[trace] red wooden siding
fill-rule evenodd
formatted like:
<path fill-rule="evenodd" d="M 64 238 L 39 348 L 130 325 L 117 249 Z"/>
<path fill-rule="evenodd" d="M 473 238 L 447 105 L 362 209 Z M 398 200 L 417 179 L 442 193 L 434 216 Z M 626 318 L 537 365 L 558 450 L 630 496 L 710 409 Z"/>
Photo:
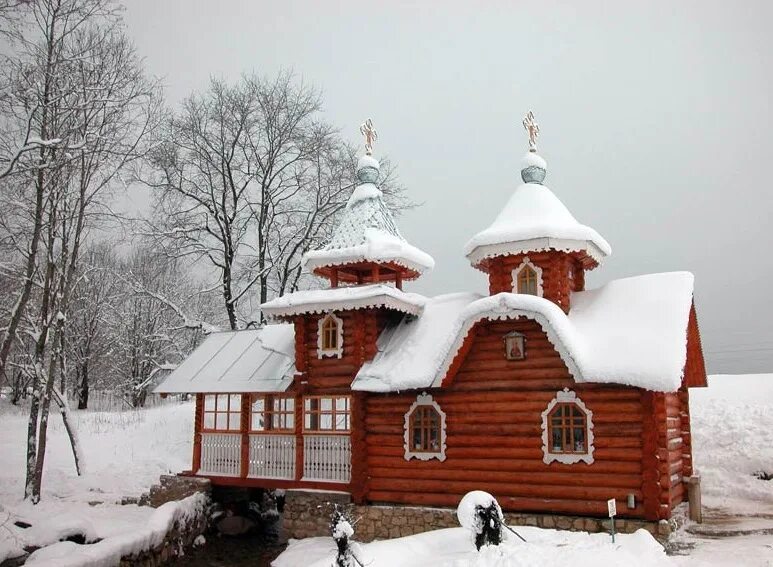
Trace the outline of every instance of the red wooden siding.
<path fill-rule="evenodd" d="M 372 395 L 368 398 L 366 411 L 368 480 L 367 497 L 370 501 L 453 507 L 467 491 L 478 489 L 490 491 L 507 510 L 599 515 L 606 514 L 606 500 L 615 497 L 622 516 L 643 516 L 642 450 L 643 416 L 642 393 L 638 389 L 612 386 L 576 385 L 539 325 L 532 320 L 478 323 L 469 337 L 469 355 L 458 364 L 458 371 L 443 389 L 430 392 L 447 415 L 447 458 L 445 462 L 404 460 L 404 415 L 417 394 Z M 593 413 L 595 451 L 593 464 L 543 464 L 541 414 L 559 389 L 572 388 Z M 505 361 L 502 337 L 511 330 L 526 334 L 526 359 L 522 361 Z M 626 508 L 628 493 L 635 494 L 637 505 L 633 511 Z"/>
<path fill-rule="evenodd" d="M 688 324 L 687 335 L 687 355 L 684 376 L 684 384 L 688 387 L 703 387 L 707 386 L 707 378 L 702 348 L 695 307 L 694 302 L 691 307 Z"/>
<path fill-rule="evenodd" d="M 343 352 L 341 358 L 333 357 L 318 358 L 318 325 L 323 313 L 297 317 L 295 321 L 296 339 L 296 362 L 296 369 L 304 375 L 303 380 L 307 382 L 307 389 L 316 393 L 349 393 L 351 384 L 361 365 L 366 361 L 372 359 L 376 352 L 376 341 L 386 322 L 387 314 L 373 309 L 336 312 L 336 316 L 343 320 Z"/>
<path fill-rule="evenodd" d="M 570 292 L 584 290 L 584 270 L 580 261 L 574 254 L 558 252 L 534 252 L 491 259 L 488 266 L 489 272 L 489 289 L 491 295 L 502 292 L 512 292 L 514 288 L 512 273 L 514 269 L 518 268 L 526 257 L 534 265 L 542 269 L 543 297 L 554 302 L 568 312 L 570 305 Z M 569 277 L 570 270 L 573 276 Z"/>

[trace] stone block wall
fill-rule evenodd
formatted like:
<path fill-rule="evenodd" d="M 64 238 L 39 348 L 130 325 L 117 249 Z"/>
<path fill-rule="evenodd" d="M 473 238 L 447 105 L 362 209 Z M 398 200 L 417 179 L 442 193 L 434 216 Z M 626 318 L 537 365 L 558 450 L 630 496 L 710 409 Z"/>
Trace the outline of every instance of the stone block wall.
<path fill-rule="evenodd" d="M 330 536 L 329 523 L 333 507 L 337 504 L 347 511 L 351 518 L 357 521 L 355 528 L 355 540 L 363 542 L 407 536 L 430 530 L 455 527 L 459 527 L 455 509 L 428 508 L 401 506 L 353 505 L 349 494 L 328 492 L 288 490 L 286 496 L 283 518 L 283 536 L 298 539 L 317 536 Z M 546 514 L 505 513 L 505 521 L 510 527 L 527 526 L 575 531 L 608 532 L 610 527 L 610 519 L 605 519 Z M 631 533 L 644 528 L 661 541 L 666 541 L 676 526 L 674 521 L 651 522 L 620 518 L 615 521 L 616 533 Z"/>
<path fill-rule="evenodd" d="M 171 475 L 161 475 L 159 479 L 159 483 L 151 486 L 147 499 L 148 503 L 151 507 L 156 508 L 168 502 L 182 500 L 187 497 L 197 493 L 202 493 L 210 495 L 212 489 L 210 480 L 206 478 Z"/>
<path fill-rule="evenodd" d="M 208 525 L 206 514 L 203 512 L 185 523 L 176 523 L 166 535 L 161 544 L 139 554 L 120 558 L 119 567 L 159 567 L 166 564 L 174 558 L 184 557 L 186 551 L 195 545 L 196 539 L 206 531 Z"/>

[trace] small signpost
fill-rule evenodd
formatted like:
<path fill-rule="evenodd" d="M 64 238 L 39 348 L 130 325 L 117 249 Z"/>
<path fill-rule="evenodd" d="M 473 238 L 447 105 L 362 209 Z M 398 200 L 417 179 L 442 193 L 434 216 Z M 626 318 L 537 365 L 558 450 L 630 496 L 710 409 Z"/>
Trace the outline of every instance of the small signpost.
<path fill-rule="evenodd" d="M 607 502 L 609 516 L 611 520 L 611 529 L 612 543 L 616 542 L 615 541 L 615 525 L 616 507 L 616 503 L 615 499 L 609 499 Z"/>

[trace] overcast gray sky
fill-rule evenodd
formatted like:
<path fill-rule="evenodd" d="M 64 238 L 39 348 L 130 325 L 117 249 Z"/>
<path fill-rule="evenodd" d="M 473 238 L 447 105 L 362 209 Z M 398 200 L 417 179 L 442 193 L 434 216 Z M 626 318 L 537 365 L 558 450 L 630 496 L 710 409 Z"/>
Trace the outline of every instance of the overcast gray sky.
<path fill-rule="evenodd" d="M 765 1 L 551 2 L 343 2 L 172 0 L 129 0 L 125 16 L 129 30 L 151 73 L 164 77 L 170 104 L 207 85 L 210 75 L 233 80 L 242 72 L 269 74 L 289 68 L 324 92 L 325 116 L 352 141 L 359 141 L 358 124 L 371 116 L 380 134 L 375 155 L 388 154 L 399 166 L 401 181 L 423 206 L 400 217 L 403 235 L 436 258 L 437 268 L 409 288 L 425 294 L 486 289 L 486 277 L 469 266 L 461 250 L 467 239 L 490 223 L 519 181 L 519 163 L 528 146 L 520 121 L 526 111 L 533 108 L 541 127 L 539 149 L 550 165 L 546 183 L 580 221 L 597 229 L 613 246 L 613 255 L 588 278 L 590 288 L 617 277 L 671 270 L 690 270 L 696 275 L 696 303 L 710 372 L 773 372 L 773 255 L 771 251 L 773 116 L 773 3 Z"/>

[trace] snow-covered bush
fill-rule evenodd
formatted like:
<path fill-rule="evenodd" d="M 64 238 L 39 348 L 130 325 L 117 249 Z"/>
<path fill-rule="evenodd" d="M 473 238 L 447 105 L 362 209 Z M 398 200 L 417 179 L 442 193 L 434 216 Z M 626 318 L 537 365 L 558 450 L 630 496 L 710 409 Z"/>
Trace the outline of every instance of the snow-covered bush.
<path fill-rule="evenodd" d="M 354 567 L 356 560 L 352 552 L 350 539 L 354 534 L 354 530 L 350 521 L 346 514 L 336 505 L 332 514 L 330 526 L 331 534 L 336 543 L 337 549 L 337 554 L 335 563 L 335 567 Z"/>
<path fill-rule="evenodd" d="M 457 510 L 457 517 L 462 527 L 470 531 L 473 535 L 475 545 L 478 550 L 487 545 L 499 545 L 503 539 L 503 524 L 504 518 L 501 508 L 493 496 L 483 491 L 473 491 L 466 494 L 459 503 Z"/>

